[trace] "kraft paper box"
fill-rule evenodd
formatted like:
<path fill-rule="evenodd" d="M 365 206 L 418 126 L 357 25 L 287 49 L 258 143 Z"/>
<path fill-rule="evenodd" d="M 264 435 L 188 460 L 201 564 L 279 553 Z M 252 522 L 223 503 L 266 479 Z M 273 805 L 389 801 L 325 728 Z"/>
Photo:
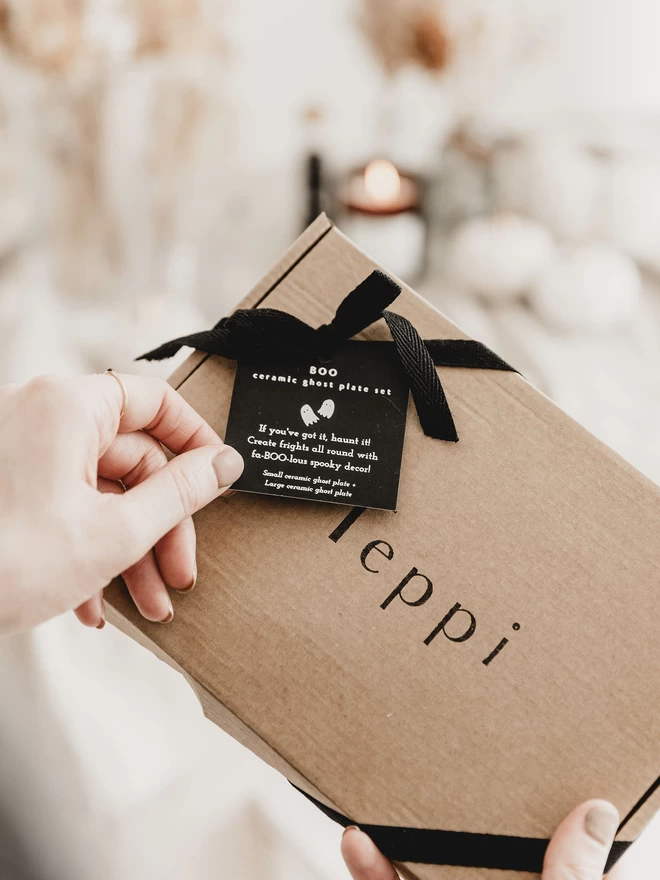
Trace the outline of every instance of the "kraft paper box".
<path fill-rule="evenodd" d="M 397 513 L 240 493 L 218 500 L 196 516 L 199 582 L 191 595 L 171 594 L 176 615 L 168 627 L 143 621 L 119 581 L 105 592 L 111 621 L 187 676 L 202 701 L 206 714 L 305 791 L 356 823 L 547 839 L 565 814 L 590 796 L 610 798 L 624 819 L 617 840 L 634 840 L 660 804 L 660 700 L 657 695 L 660 664 L 660 490 L 515 373 L 443 368 L 439 370 L 461 441 L 448 444 L 423 435 L 413 404 L 409 406 Z M 286 310 L 314 327 L 330 321 L 343 297 L 377 267 L 321 216 L 240 305 Z M 172 383 L 221 435 L 225 431 L 236 364 L 196 352 L 172 377 Z M 467 338 L 460 330 L 406 286 L 391 308 L 411 320 L 423 338 Z M 407 863 L 404 872 L 421 880 L 526 877 L 519 872 Z M 428 644 L 424 641 L 456 603 L 471 612 L 477 625 L 469 639 L 451 640 L 464 631 L 458 618 Z M 361 336 L 371 340 L 390 340 L 381 320 Z"/>

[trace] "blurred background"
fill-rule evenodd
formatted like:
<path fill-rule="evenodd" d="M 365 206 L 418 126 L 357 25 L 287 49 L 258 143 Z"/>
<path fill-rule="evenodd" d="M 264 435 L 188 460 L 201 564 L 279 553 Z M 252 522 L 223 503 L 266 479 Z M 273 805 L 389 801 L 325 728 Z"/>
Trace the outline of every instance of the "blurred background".
<path fill-rule="evenodd" d="M 115 369 L 168 373 L 174 365 L 133 365 L 133 357 L 168 338 L 209 326 L 234 306 L 321 209 L 357 244 L 433 302 L 470 334 L 493 348 L 568 412 L 657 482 L 660 478 L 660 8 L 653 0 L 216 0 L 0 0 L 0 382 L 21 382 L 41 372 L 71 373 Z M 347 878 L 338 854 L 339 831 L 277 776 L 208 722 L 181 678 L 111 629 L 87 633 L 68 616 L 0 644 L 0 782 L 8 848 L 28 850 L 38 876 L 69 879 Z"/>

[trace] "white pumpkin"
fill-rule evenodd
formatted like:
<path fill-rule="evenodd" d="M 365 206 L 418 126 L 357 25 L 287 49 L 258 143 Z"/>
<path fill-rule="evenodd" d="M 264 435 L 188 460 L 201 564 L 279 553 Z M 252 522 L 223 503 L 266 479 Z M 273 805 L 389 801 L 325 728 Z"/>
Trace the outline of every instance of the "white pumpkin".
<path fill-rule="evenodd" d="M 586 150 L 578 133 L 570 130 L 545 131 L 520 144 L 496 151 L 492 167 L 492 180 L 497 204 L 505 209 L 518 211 L 533 218 L 546 227 L 561 241 L 589 240 L 594 237 L 600 209 L 599 201 L 604 173 L 604 165 Z"/>
<path fill-rule="evenodd" d="M 635 263 L 623 253 L 610 245 L 599 243 L 589 243 L 562 252 L 536 284 L 531 294 L 531 304 L 541 318 L 549 324 L 562 329 L 604 329 L 613 327 L 631 317 L 640 304 L 642 288 L 640 273 Z"/>
<path fill-rule="evenodd" d="M 601 163 L 578 144 L 557 134 L 557 136 L 538 139 L 530 145 L 525 169 L 527 176 L 527 210 L 530 215 L 548 227 L 560 240 L 583 241 L 594 237 L 599 205 L 598 201 L 603 179 L 603 168 Z"/>
<path fill-rule="evenodd" d="M 495 300 L 511 300 L 528 290 L 542 273 L 556 252 L 552 238 L 546 228 L 534 221 L 514 214 L 498 214 L 490 217 L 472 218 L 459 227 L 449 244 L 448 255 L 448 270 L 453 279 L 464 287 Z"/>

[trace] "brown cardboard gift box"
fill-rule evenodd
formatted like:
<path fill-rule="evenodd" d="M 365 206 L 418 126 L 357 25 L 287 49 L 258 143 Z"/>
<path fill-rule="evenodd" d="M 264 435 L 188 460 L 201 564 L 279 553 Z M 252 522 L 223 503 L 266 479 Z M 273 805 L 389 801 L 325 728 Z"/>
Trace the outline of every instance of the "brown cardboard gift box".
<path fill-rule="evenodd" d="M 316 798 L 356 822 L 546 839 L 571 808 L 590 796 L 610 798 L 624 818 L 618 840 L 633 840 L 660 805 L 660 700 L 656 689 L 660 667 L 660 490 L 515 373 L 446 368 L 439 370 L 461 438 L 455 445 L 424 436 L 413 406 L 409 409 L 397 513 L 369 510 L 356 517 L 348 507 L 238 493 L 215 502 L 196 516 L 199 582 L 191 595 L 172 595 L 175 617 L 168 627 L 142 620 L 119 581 L 105 592 L 111 621 L 187 676 L 210 718 Z M 240 305 L 283 309 L 315 326 L 329 321 L 342 298 L 376 266 L 321 216 Z M 221 435 L 227 422 L 235 363 L 195 352 L 170 380 Z M 466 338 L 458 328 L 405 286 L 392 308 L 412 321 L 423 338 Z M 474 634 L 462 643 L 446 637 L 423 641 L 456 603 L 472 611 L 477 623 Z M 417 878 L 522 878 L 523 873 L 414 863 L 404 868 Z M 412 573 L 421 573 L 433 584 L 432 595 L 420 605 L 384 601 Z M 361 335 L 368 339 L 388 339 L 382 320 Z M 488 666 L 482 662 L 505 637 L 509 641 Z M 424 592 L 409 581 L 410 600 Z"/>

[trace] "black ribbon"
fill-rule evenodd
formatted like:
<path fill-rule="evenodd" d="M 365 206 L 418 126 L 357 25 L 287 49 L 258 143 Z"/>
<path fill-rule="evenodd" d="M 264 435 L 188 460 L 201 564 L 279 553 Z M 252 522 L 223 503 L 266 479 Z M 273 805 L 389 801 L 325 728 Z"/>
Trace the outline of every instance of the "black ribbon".
<path fill-rule="evenodd" d="M 549 844 L 547 839 L 477 833 L 359 824 L 359 828 L 369 836 L 381 852 L 391 861 L 505 870 L 541 874 L 545 853 Z M 332 820 L 345 827 L 356 824 L 343 815 L 317 800 L 294 784 L 296 789 Z M 605 867 L 605 874 L 610 870 L 631 844 L 626 841 L 614 841 Z"/>
<path fill-rule="evenodd" d="M 237 360 L 270 363 L 297 361 L 304 356 L 328 359 L 335 345 L 354 336 L 381 318 L 386 321 L 400 361 L 407 376 L 422 428 L 427 435 L 438 439 L 456 442 L 458 438 L 453 418 L 435 366 L 461 367 L 515 372 L 513 368 L 482 344 L 472 340 L 422 340 L 412 324 L 402 316 L 386 310 L 402 291 L 391 278 L 379 271 L 375 271 L 344 298 L 331 322 L 316 329 L 288 313 L 268 308 L 241 309 L 222 319 L 210 330 L 177 338 L 143 355 L 138 359 L 159 360 L 171 357 L 183 346 L 189 346 L 203 352 Z"/>

